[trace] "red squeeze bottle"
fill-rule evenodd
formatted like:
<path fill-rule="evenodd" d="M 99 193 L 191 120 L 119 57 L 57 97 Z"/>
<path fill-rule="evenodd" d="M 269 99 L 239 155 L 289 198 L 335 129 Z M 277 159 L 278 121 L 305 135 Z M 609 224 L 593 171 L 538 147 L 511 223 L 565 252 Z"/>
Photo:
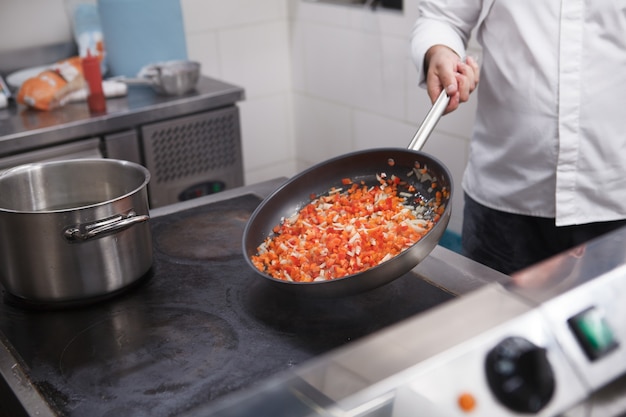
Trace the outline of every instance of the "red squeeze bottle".
<path fill-rule="evenodd" d="M 106 111 L 106 103 L 102 85 L 102 76 L 100 68 L 100 62 L 98 58 L 91 55 L 88 49 L 87 54 L 82 60 L 83 75 L 87 83 L 88 91 L 87 101 L 90 112 L 97 113 L 102 113 Z"/>

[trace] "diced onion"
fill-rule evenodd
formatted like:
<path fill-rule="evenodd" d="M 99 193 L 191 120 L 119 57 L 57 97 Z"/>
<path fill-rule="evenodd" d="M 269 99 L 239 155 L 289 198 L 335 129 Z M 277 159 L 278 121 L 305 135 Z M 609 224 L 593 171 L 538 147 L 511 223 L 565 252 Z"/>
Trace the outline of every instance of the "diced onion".
<path fill-rule="evenodd" d="M 384 173 L 376 174 L 379 183 L 378 187 L 355 183 L 348 179 L 343 182 L 348 188 L 336 187 L 330 190 L 328 194 L 317 197 L 295 214 L 282 220 L 274 230 L 275 234 L 266 238 L 259 246 L 251 261 L 259 270 L 275 278 L 297 282 L 317 282 L 335 279 L 361 272 L 391 259 L 417 242 L 433 227 L 437 220 L 437 213 L 441 213 L 444 207 L 441 200 L 447 190 L 437 190 L 438 197 L 428 201 L 419 198 L 407 184 L 394 175 L 388 176 Z M 426 170 L 417 166 L 412 171 L 422 183 L 430 178 Z"/>

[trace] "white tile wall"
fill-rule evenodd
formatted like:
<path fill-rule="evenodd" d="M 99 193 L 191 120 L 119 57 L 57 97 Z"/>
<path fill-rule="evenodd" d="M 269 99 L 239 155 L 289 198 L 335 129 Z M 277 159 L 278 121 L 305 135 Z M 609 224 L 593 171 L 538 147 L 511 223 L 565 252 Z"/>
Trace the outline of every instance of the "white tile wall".
<path fill-rule="evenodd" d="M 245 169 L 245 180 L 248 184 L 280 176 L 291 175 L 294 171 L 295 164 L 292 120 L 293 108 L 290 95 L 281 94 L 256 97 L 239 103 L 241 122 L 243 149 L 243 154 Z M 268 176 L 263 176 L 261 172 L 265 172 Z"/>
<path fill-rule="evenodd" d="M 246 93 L 250 98 L 279 93 L 291 93 L 291 75 L 288 48 L 288 25 L 286 21 L 270 21 L 265 23 L 221 31 L 219 35 L 219 44 L 222 67 L 222 78 L 239 84 L 245 87 Z"/>
<path fill-rule="evenodd" d="M 363 34 L 353 47 L 353 57 L 356 76 L 352 76 L 353 98 L 352 105 L 360 107 L 391 118 L 397 118 L 404 114 L 405 96 L 406 91 L 405 78 L 405 57 L 407 53 L 407 45 L 404 39 L 373 34 Z"/>
<path fill-rule="evenodd" d="M 199 31 L 214 30 L 224 28 L 234 28 L 276 19 L 285 20 L 287 16 L 286 0 L 181 0 L 186 30 L 191 33 Z"/>
<path fill-rule="evenodd" d="M 246 183 L 252 183 L 280 176 L 290 176 L 297 172 L 295 155 L 294 120 L 290 49 L 290 24 L 286 0 L 181 0 L 188 46 L 189 57 L 202 63 L 202 73 L 244 87 L 246 99 L 240 103 L 244 162 Z"/>
<path fill-rule="evenodd" d="M 217 32 L 213 31 L 207 31 L 203 32 L 194 32 L 186 34 L 187 50 L 189 57 L 201 63 L 201 72 L 205 75 L 217 78 L 221 78 L 222 70 L 222 66 L 219 51 L 219 41 Z"/>
<path fill-rule="evenodd" d="M 410 142 L 416 130 L 415 125 L 396 118 L 392 119 L 380 114 L 373 113 L 369 111 L 364 111 L 356 110 L 354 116 L 354 128 L 355 132 L 354 149 L 366 149 L 380 147 L 395 147 L 406 148 Z"/>
<path fill-rule="evenodd" d="M 13 51 L 40 45 L 50 45 L 68 41 L 72 39 L 72 33 L 70 23 L 70 17 L 66 8 L 65 0 L 0 0 L 0 51 Z"/>
<path fill-rule="evenodd" d="M 353 111 L 350 107 L 322 99 L 296 94 L 294 111 L 297 154 L 305 156 L 299 159 L 305 162 L 304 167 L 309 166 L 313 162 L 319 162 L 335 156 L 347 153 L 354 149 L 353 138 L 353 121 L 352 117 Z"/>

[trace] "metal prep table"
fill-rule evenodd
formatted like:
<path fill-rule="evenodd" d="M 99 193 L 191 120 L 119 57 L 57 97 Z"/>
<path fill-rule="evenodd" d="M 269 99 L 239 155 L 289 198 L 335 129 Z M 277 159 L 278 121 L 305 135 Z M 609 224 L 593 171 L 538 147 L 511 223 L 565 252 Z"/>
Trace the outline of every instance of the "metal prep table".
<path fill-rule="evenodd" d="M 236 103 L 244 98 L 244 89 L 209 77 L 202 76 L 195 91 L 182 96 L 162 96 L 145 86 L 130 86 L 126 96 L 107 99 L 107 111 L 103 114 L 90 114 L 86 102 L 70 103 L 61 108 L 46 112 L 29 109 L 14 102 L 7 108 L 0 110 L 0 170 L 21 164 L 49 160 L 88 157 L 103 157 L 127 160 L 143 164 L 151 171 L 152 179 L 149 188 L 151 208 L 161 206 L 189 198 L 243 185 L 243 166 L 241 152 L 241 135 L 238 109 Z"/>

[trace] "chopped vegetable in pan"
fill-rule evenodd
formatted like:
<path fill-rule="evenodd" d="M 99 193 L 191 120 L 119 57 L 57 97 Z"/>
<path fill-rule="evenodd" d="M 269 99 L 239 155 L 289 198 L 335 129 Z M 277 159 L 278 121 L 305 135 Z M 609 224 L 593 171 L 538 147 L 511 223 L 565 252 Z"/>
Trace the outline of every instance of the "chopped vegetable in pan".
<path fill-rule="evenodd" d="M 380 184 L 375 186 L 354 183 L 348 177 L 342 180 L 343 188 L 332 188 L 327 195 L 311 196 L 312 201 L 291 217 L 282 220 L 281 224 L 274 227 L 274 234 L 266 239 L 258 248 L 257 255 L 252 257 L 252 262 L 258 269 L 275 278 L 288 281 L 303 282 L 332 280 L 364 271 L 394 257 L 420 240 L 435 224 L 446 207 L 441 200 L 449 196 L 446 187 L 436 191 L 435 198 L 430 201 L 415 193 L 415 188 L 395 176 L 387 177 L 382 174 L 376 177 Z M 434 181 L 430 188 L 437 189 Z"/>

